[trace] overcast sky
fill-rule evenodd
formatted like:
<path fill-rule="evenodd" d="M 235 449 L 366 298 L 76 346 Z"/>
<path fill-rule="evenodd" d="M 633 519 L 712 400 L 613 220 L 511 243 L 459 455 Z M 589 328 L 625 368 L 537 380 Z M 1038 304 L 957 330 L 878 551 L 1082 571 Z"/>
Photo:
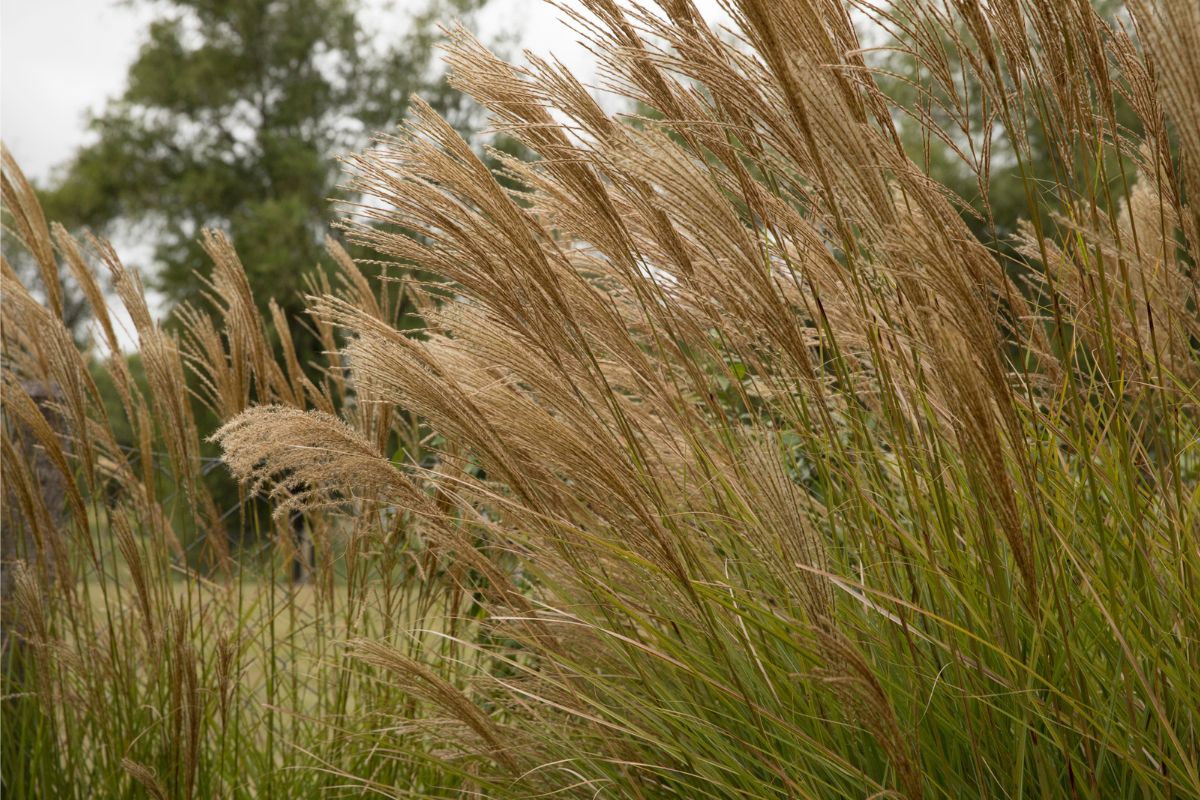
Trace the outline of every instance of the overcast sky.
<path fill-rule="evenodd" d="M 42 182 L 86 140 L 87 112 L 100 110 L 107 99 L 121 92 L 127 68 L 135 56 L 154 9 L 152 3 L 123 0 L 0 0 L 0 135 L 29 176 Z M 590 78 L 593 60 L 575 41 L 577 37 L 559 21 L 557 12 L 541 0 L 492 0 L 480 20 L 481 34 L 486 38 L 519 30 L 522 44 L 540 53 L 551 53 Z M 419 0 L 367 0 L 372 20 L 380 20 L 381 36 L 403 30 L 409 9 L 420 6 Z"/>

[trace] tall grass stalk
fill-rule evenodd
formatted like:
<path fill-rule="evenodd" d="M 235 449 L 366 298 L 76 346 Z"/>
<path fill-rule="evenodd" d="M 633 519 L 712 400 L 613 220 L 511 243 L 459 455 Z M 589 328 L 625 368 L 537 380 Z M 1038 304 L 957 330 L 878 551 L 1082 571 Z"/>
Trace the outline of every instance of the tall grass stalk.
<path fill-rule="evenodd" d="M 6 433 L 4 477 L 39 548 L 31 566 L 61 560 L 54 581 L 26 566 L 16 580 L 25 669 L 6 684 L 25 760 L 5 746 L 5 788 L 186 796 L 360 792 L 392 796 L 847 797 L 1200 797 L 1200 274 L 1200 60 L 1200 7 L 1190 0 L 1135 0 L 1111 18 L 1084 2 L 728 0 L 729 29 L 713 30 L 689 0 L 584 0 L 565 9 L 600 60 L 607 90 L 637 103 L 638 115 L 613 116 L 562 65 L 530 56 L 523 67 L 496 58 L 461 28 L 448 30 L 451 80 L 540 158 L 532 164 L 502 157 L 498 175 L 430 107 L 415 101 L 412 123 L 349 162 L 352 184 L 370 199 L 346 210 L 348 238 L 375 251 L 388 277 L 374 289 L 335 245 L 336 276 L 312 281 L 311 322 L 330 351 L 318 379 L 271 343 L 231 244 L 212 233 L 213 309 L 185 309 L 177 337 L 152 323 L 135 278 L 103 243 L 91 242 L 138 327 L 148 387 L 139 387 L 118 358 L 106 365 L 137 444 L 114 442 L 88 367 L 58 319 L 58 260 L 97 298 L 76 243 L 45 225 L 15 165 L 5 164 L 5 204 L 46 286 L 38 299 L 4 269 L 5 406 L 66 477 L 68 521 L 58 528 Z M 304 513 L 319 555 L 310 587 L 275 585 L 288 548 L 269 549 L 259 578 L 222 543 L 185 376 L 192 374 L 196 400 L 225 422 L 214 437 L 230 470 L 276 511 L 268 540 L 286 541 L 289 514 Z M 1018 230 L 1004 230 L 993 215 L 991 169 L 1005 165 L 1027 201 Z M 59 386 L 70 448 L 61 445 L 23 389 L 31 379 Z M 956 194 L 929 169 L 934 141 L 981 190 Z M 911 60 L 911 86 L 894 92 L 899 79 L 876 43 Z M 179 552 L 198 542 L 210 551 L 207 577 Z M 98 298 L 92 308 L 110 339 L 108 315 Z"/>

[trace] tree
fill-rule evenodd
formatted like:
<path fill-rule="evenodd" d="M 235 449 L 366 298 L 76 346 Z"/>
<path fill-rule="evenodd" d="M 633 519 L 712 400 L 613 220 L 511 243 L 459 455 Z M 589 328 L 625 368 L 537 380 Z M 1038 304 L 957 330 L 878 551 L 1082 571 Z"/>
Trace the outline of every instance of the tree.
<path fill-rule="evenodd" d="M 404 116 L 409 96 L 418 92 L 464 126 L 470 115 L 461 97 L 436 80 L 430 66 L 437 38 L 432 21 L 472 12 L 487 0 L 431 0 L 400 42 L 383 49 L 363 26 L 357 0 L 161 0 L 162 14 L 150 27 L 147 39 L 129 71 L 127 89 L 90 122 L 97 140 L 78 151 L 59 181 L 43 197 L 50 217 L 108 232 L 117 224 L 130 225 L 154 243 L 155 284 L 174 303 L 197 298 L 208 263 L 196 240 L 204 227 L 224 228 L 235 240 L 260 303 L 272 296 L 292 315 L 300 309 L 300 276 L 322 257 L 322 238 L 336 212 L 330 199 L 347 197 L 338 186 L 337 155 L 362 147 L 372 132 L 393 125 Z"/>

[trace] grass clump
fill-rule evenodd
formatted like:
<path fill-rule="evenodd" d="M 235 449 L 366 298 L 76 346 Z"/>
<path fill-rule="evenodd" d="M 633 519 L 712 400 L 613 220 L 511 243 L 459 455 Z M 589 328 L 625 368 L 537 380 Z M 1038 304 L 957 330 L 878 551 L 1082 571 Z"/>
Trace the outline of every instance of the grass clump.
<path fill-rule="evenodd" d="M 353 183 L 374 201 L 347 211 L 350 239 L 437 279 L 400 281 L 406 304 L 378 301 L 347 258 L 341 287 L 314 286 L 309 310 L 330 354 L 320 384 L 267 344 L 228 243 L 213 237 L 215 314 L 187 311 L 182 342 L 140 323 L 150 400 L 129 399 L 130 417 L 164 428 L 168 463 L 199 526 L 209 519 L 181 370 L 201 375 L 200 397 L 225 424 L 214 436 L 234 474 L 273 503 L 279 542 L 295 513 L 309 519 L 318 551 L 316 701 L 278 657 L 309 639 L 253 622 L 260 605 L 201 602 L 199 575 L 186 574 L 186 603 L 162 588 L 178 562 L 149 493 L 150 448 L 125 469 L 94 418 L 95 401 L 51 310 L 6 278 L 6 299 L 32 322 L 5 328 L 6 355 L 26 374 L 61 385 L 71 447 L 58 445 L 14 380 L 5 399 L 70 485 L 71 539 L 54 583 L 18 573 L 30 652 L 45 661 L 23 707 L 47 763 L 85 745 L 93 755 L 60 779 L 69 787 L 142 784 L 164 794 L 281 792 L 280 786 L 399 795 L 707 797 L 1200 797 L 1200 549 L 1198 214 L 1190 198 L 1200 184 L 1200 10 L 1183 0 L 1137 0 L 1109 22 L 1086 3 L 729 2 L 732 35 L 715 33 L 686 0 L 647 7 L 583 0 L 576 16 L 614 90 L 646 111 L 631 124 L 608 113 L 557 63 L 505 64 L 460 30 L 450 32 L 451 79 L 541 159 L 490 171 L 447 122 L 418 102 L 410 126 L 350 162 Z M 906 142 L 912 127 L 950 150 L 986 194 L 993 161 L 1017 170 L 1027 202 L 1019 229 L 1002 237 L 987 202 L 950 193 Z M 101 615 L 70 597 L 79 574 L 104 574 L 105 541 L 129 567 Z M 895 100 L 859 29 L 881 34 L 914 61 L 913 91 Z M 92 475 L 106 458 L 132 487 L 101 526 Z M 252 785 L 233 780 L 222 760 L 227 734 L 256 766 Z M 50 700 L 69 692 L 121 713 L 62 717 Z M 124 683 L 90 682 L 71 665 L 87 647 Z M 254 658 L 267 664 L 263 701 L 240 676 Z M 131 668 L 130 651 L 173 654 L 148 674 Z M 73 252 L 21 228 L 34 255 Z M 138 549 L 152 550 L 159 578 L 138 579 Z M 26 521 L 49 518 L 26 479 Z M 217 547 L 213 562 L 238 577 L 247 566 Z M 133 282 L 99 243 L 120 288 Z"/>

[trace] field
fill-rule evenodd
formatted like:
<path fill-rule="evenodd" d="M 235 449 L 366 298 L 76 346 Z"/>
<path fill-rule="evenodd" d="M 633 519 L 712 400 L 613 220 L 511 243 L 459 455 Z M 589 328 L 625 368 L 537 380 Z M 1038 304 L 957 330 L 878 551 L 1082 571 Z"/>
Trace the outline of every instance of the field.
<path fill-rule="evenodd" d="M 308 283 L 306 328 L 322 354 L 301 364 L 282 306 L 256 295 L 232 240 L 217 229 L 201 235 L 212 264 L 208 296 L 155 321 L 137 276 L 105 242 L 49 224 L 17 165 L 4 157 L 6 220 L 40 278 L 3 271 L 6 682 L 2 788 L 15 797 L 172 797 L 1200 798 L 1200 103 L 1200 7 L 1190 0 L 1131 0 L 1127 7 L 1051 2 L 730 2 L 731 31 L 715 32 L 685 0 L 649 7 L 582 0 L 577 21 L 631 113 L 612 115 L 568 71 L 543 60 L 512 66 L 458 27 L 447 32 L 449 78 L 536 157 L 483 156 L 429 106 L 415 100 L 408 126 L 346 161 L 347 179 L 360 195 Z M 85 298 L 107 352 L 120 353 L 100 271 L 138 329 L 136 360 L 78 346 L 63 321 L 63 287 Z M 297 541 L 315 555 L 301 584 L 288 577 Z"/>

